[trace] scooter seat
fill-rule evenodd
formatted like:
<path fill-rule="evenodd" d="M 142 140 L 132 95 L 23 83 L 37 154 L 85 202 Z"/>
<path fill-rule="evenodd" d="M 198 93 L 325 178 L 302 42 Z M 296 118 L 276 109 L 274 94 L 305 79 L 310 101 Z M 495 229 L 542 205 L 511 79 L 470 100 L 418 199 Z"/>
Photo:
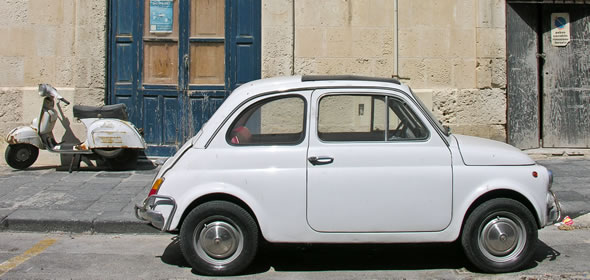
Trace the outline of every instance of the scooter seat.
<path fill-rule="evenodd" d="M 113 118 L 123 120 L 128 120 L 128 117 L 125 104 L 121 103 L 120 104 L 108 105 L 96 107 L 95 106 L 75 105 L 73 107 L 73 113 L 74 117 L 79 119 L 96 118 Z"/>

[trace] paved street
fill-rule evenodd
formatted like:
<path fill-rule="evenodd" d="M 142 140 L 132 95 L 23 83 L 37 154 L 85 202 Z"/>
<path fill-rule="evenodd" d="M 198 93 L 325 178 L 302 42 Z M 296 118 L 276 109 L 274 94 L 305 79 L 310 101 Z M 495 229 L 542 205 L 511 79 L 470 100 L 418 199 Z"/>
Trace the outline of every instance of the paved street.
<path fill-rule="evenodd" d="M 535 263 L 522 272 L 498 275 L 487 275 L 472 272 L 459 247 L 453 244 L 441 245 L 358 245 L 351 246 L 336 245 L 284 245 L 268 247 L 262 250 L 249 271 L 236 279 L 431 279 L 470 279 L 477 278 L 500 279 L 556 279 L 571 278 L 590 279 L 590 268 L 587 263 L 590 258 L 590 229 L 563 231 L 552 226 L 540 231 L 540 245 L 536 253 Z M 172 278 L 191 279 L 204 278 L 194 274 L 182 257 L 175 236 L 166 234 L 157 235 L 69 234 L 19 233 L 4 232 L 0 234 L 0 279 L 165 279 Z"/>

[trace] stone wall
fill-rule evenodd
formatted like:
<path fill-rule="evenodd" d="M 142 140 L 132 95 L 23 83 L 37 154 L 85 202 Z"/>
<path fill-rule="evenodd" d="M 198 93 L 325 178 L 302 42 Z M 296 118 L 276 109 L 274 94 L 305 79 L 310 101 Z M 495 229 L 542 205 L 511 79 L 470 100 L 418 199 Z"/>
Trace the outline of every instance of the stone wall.
<path fill-rule="evenodd" d="M 301 0 L 263 0 L 263 55 L 262 68 L 263 77 L 296 74 L 354 74 L 386 77 L 397 76 L 414 89 L 427 104 L 431 104 L 436 115 L 455 132 L 506 141 L 506 99 L 505 0 L 398 0 L 399 17 L 395 18 L 395 0 L 331 0 L 323 1 Z M 398 36 L 398 46 L 394 45 L 395 31 Z"/>
<path fill-rule="evenodd" d="M 36 87 L 40 83 L 49 83 L 56 87 L 64 97 L 74 104 L 97 105 L 104 104 L 105 85 L 106 39 L 107 34 L 106 11 L 106 1 L 52 0 L 5 0 L 0 2 L 0 66 L 0 136 L 5 137 L 9 130 L 19 125 L 29 124 L 34 117 L 38 117 L 42 100 L 38 95 Z M 63 129 L 63 125 L 69 125 L 75 134 L 85 138 L 82 124 L 68 122 L 56 125 L 55 137 L 58 141 L 72 136 Z M 65 116 L 72 120 L 71 106 L 62 106 Z M 3 150 L 6 141 L 0 141 Z"/>

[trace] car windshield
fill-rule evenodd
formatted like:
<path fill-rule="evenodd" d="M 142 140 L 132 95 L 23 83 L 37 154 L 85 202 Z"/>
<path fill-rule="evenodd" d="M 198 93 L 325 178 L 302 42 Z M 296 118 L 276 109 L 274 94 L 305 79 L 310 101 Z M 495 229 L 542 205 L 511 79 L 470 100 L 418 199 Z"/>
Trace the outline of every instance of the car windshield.
<path fill-rule="evenodd" d="M 441 122 L 435 117 L 431 110 L 430 111 L 427 107 L 417 95 L 410 89 L 411 92 L 414 97 L 417 101 L 423 111 L 427 113 L 428 117 L 435 123 L 438 128 L 445 135 L 449 137 L 450 133 L 449 129 L 445 126 L 443 126 Z"/>

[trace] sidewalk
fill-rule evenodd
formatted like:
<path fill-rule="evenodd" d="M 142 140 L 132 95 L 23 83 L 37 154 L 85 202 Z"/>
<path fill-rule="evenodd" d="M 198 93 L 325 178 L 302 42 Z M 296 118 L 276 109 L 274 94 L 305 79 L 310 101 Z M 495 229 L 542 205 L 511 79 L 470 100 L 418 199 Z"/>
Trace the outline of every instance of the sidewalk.
<path fill-rule="evenodd" d="M 158 168 L 148 161 L 144 161 L 138 166 L 139 170 L 120 172 L 83 168 L 70 174 L 65 167 L 58 168 L 54 165 L 35 167 L 24 171 L 14 170 L 7 166 L 0 166 L 0 230 L 21 231 L 50 231 L 108 233 L 159 233 L 156 229 L 136 219 L 133 212 L 133 206 L 142 202 L 148 193 Z M 590 213 L 590 158 L 560 157 L 540 160 L 538 162 L 553 170 L 555 178 L 553 189 L 562 203 L 564 214 L 573 218 Z M 586 221 L 590 217 L 586 215 Z"/>
<path fill-rule="evenodd" d="M 148 161 L 138 163 L 138 170 L 117 172 L 83 167 L 78 171 L 68 173 L 67 168 L 52 166 L 30 168 L 24 171 L 14 170 L 8 166 L 0 166 L 0 230 L 21 231 L 54 231 L 104 233 L 158 233 L 159 231 L 144 222 L 138 220 L 134 215 L 133 208 L 136 203 L 141 203 L 148 193 L 158 168 Z"/>

